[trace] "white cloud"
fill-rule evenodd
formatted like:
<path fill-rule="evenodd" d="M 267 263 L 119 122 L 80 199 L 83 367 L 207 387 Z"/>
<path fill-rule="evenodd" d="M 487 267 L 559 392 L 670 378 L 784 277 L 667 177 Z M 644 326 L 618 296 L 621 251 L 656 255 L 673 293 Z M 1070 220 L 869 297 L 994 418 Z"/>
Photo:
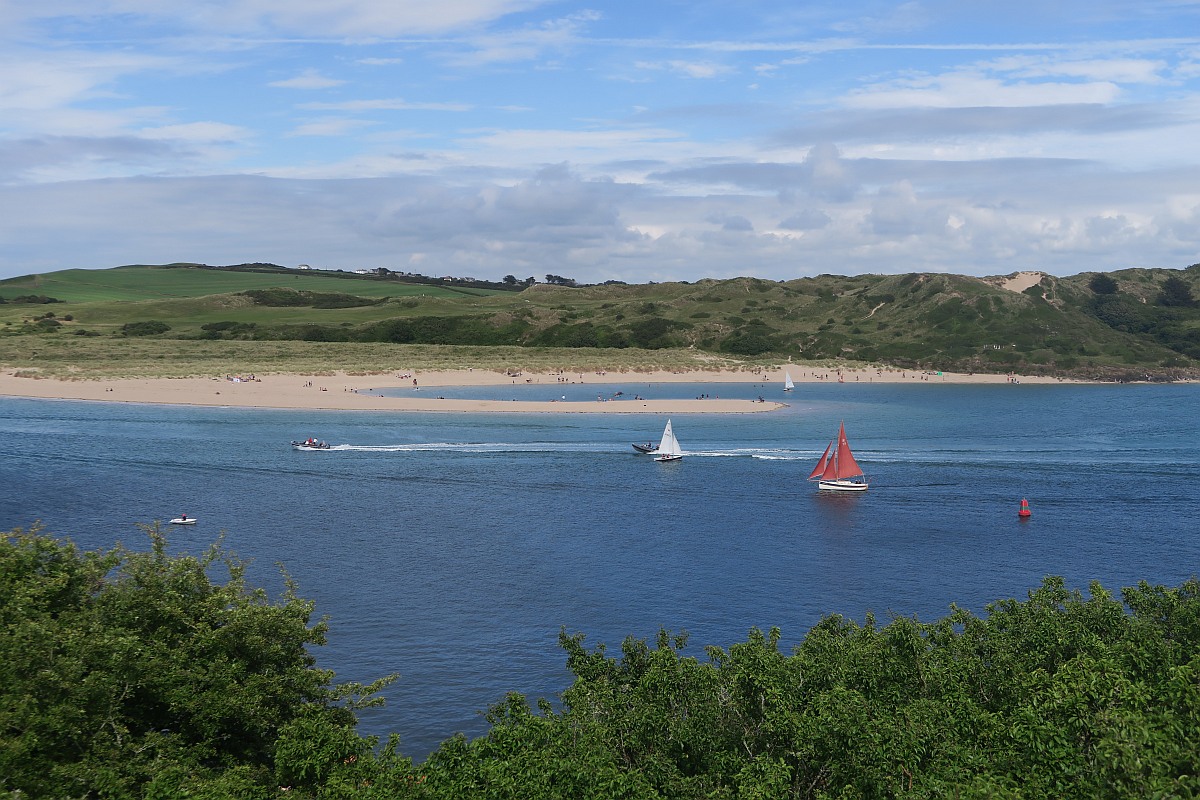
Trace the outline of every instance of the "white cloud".
<path fill-rule="evenodd" d="M 382 98 L 374 99 L 351 100 L 336 102 L 314 102 L 299 104 L 299 108 L 311 110 L 341 110 L 354 112 L 400 110 L 426 110 L 456 112 L 467 111 L 471 109 L 470 105 L 459 103 L 437 102 L 409 102 L 401 98 Z"/>
<path fill-rule="evenodd" d="M 196 122 L 187 124 L 167 125 L 143 129 L 138 132 L 139 137 L 152 140 L 183 142 L 234 142 L 246 139 L 251 135 L 247 129 L 237 126 L 213 122 Z"/>
<path fill-rule="evenodd" d="M 638 61 L 634 65 L 637 69 L 645 71 L 668 71 L 685 77 L 699 79 L 709 79 L 732 73 L 734 69 L 729 66 L 710 61 L 702 62 L 675 59 L 659 62 Z"/>
<path fill-rule="evenodd" d="M 1052 58 L 1045 56 L 1030 56 L 1026 55 L 997 59 L 983 65 L 990 70 L 1026 78 L 1064 77 L 1121 84 L 1159 84 L 1165 82 L 1164 73 L 1168 71 L 1168 62 L 1159 60 L 1114 57 L 1105 59 Z"/>
<path fill-rule="evenodd" d="M 453 0 L 449 2 L 429 2 L 362 0 L 214 0 L 201 4 L 168 0 L 59 0 L 53 3 L 0 5 L 0 20 L 14 27 L 57 18 L 85 17 L 93 20 L 118 19 L 144 20 L 154 24 L 179 25 L 194 31 L 209 31 L 238 36 L 276 32 L 320 37 L 337 36 L 367 37 L 438 34 L 471 28 L 547 4 L 551 0 Z"/>
<path fill-rule="evenodd" d="M 459 51 L 443 56 L 443 60 L 456 67 L 473 67 L 510 62 L 535 60 L 543 57 L 548 53 L 560 54 L 579 44 L 581 31 L 589 24 L 601 18 L 599 13 L 592 11 L 582 11 L 571 15 L 550 20 L 535 26 L 526 26 L 512 30 L 482 32 L 473 34 L 463 40 Z"/>
<path fill-rule="evenodd" d="M 269 82 L 269 86 L 281 88 L 309 90 L 330 88 L 344 84 L 345 81 L 331 78 L 320 75 L 316 69 L 306 69 L 299 75 L 293 78 Z"/>
<path fill-rule="evenodd" d="M 362 128 L 373 124 L 363 120 L 343 118 L 328 118 L 326 119 L 309 121 L 296 126 L 288 135 L 295 136 L 336 137 L 344 136 Z"/>
<path fill-rule="evenodd" d="M 976 70 L 963 70 L 937 75 L 923 75 L 889 81 L 851 92 L 844 99 L 845 107 L 870 109 L 917 107 L 937 108 L 968 107 L 1007 107 L 1098 103 L 1105 104 L 1117 101 L 1121 94 L 1118 86 L 1110 82 L 1007 82 L 999 78 L 990 77 Z"/>
<path fill-rule="evenodd" d="M 0 111 L 40 111 L 57 109 L 71 104 L 114 97 L 112 82 L 119 77 L 132 74 L 173 69 L 171 59 L 135 53 L 98 53 L 64 50 L 51 55 L 32 51 L 12 51 L 0 57 Z"/>
<path fill-rule="evenodd" d="M 661 128 L 615 128 L 591 130 L 529 129 L 508 129 L 484 131 L 468 134 L 458 140 L 456 149 L 464 155 L 495 164 L 532 164 L 568 161 L 591 162 L 597 159 L 608 160 L 618 155 L 624 158 L 653 158 L 655 154 L 666 148 L 678 155 L 677 147 L 687 139 L 680 131 Z"/>

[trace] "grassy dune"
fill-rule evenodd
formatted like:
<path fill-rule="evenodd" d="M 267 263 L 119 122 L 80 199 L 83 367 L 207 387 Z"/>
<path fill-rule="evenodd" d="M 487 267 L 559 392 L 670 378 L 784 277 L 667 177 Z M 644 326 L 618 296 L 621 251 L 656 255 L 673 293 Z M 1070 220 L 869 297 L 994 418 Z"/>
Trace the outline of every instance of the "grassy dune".
<path fill-rule="evenodd" d="M 682 372 L 707 369 L 752 370 L 765 362 L 728 358 L 687 350 L 646 350 L 632 349 L 489 347 L 347 343 L 232 341 L 187 341 L 164 339 L 111 339 L 57 336 L 53 337 L 0 337 L 0 362 L 5 369 L 24 375 L 87 380 L 122 377 L 190 377 L 253 373 L 329 374 L 339 370 L 355 374 L 379 374 L 405 370 L 483 369 L 540 372 L 563 370 L 570 372 L 674 370 Z"/>

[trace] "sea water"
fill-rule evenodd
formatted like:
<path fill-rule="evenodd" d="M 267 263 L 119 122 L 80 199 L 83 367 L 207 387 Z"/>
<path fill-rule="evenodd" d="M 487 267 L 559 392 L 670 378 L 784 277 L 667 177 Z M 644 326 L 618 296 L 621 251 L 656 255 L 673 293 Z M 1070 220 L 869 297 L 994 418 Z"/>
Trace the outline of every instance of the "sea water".
<path fill-rule="evenodd" d="M 278 595 L 284 567 L 330 623 L 329 645 L 315 649 L 319 665 L 357 682 L 399 672 L 382 709 L 363 712 L 362 733 L 401 733 L 403 753 L 421 758 L 458 730 L 476 736 L 487 729 L 480 713 L 511 690 L 553 700 L 571 681 L 556 641 L 561 628 L 616 649 L 625 636 L 653 639 L 660 627 L 690 633 L 689 654 L 742 641 L 751 627 L 782 629 L 784 647 L 796 644 L 823 615 L 938 618 L 955 602 L 981 615 L 992 600 L 1024 596 L 1050 574 L 1083 591 L 1093 579 L 1113 591 L 1141 580 L 1175 586 L 1198 571 L 1200 503 L 1200 386 L 805 383 L 786 395 L 778 385 L 600 383 L 390 390 L 487 399 L 555 399 L 584 408 L 648 397 L 759 397 L 789 405 L 770 413 L 672 416 L 686 458 L 666 465 L 634 451 L 630 443 L 659 439 L 666 417 L 628 414 L 463 414 L 252 410 L 0 398 L 0 432 L 6 449 L 0 484 L 0 528 L 26 527 L 37 521 L 86 549 L 147 543 L 135 524 L 195 515 L 198 526 L 169 531 L 173 550 L 198 553 L 223 533 L 226 546 L 252 562 L 249 579 Z M 858 496 L 821 495 L 806 477 L 841 422 L 872 485 Z M 328 452 L 293 452 L 288 442 L 312 436 L 334 445 Z M 1034 516 L 1022 523 L 1015 512 L 1027 497 Z"/>

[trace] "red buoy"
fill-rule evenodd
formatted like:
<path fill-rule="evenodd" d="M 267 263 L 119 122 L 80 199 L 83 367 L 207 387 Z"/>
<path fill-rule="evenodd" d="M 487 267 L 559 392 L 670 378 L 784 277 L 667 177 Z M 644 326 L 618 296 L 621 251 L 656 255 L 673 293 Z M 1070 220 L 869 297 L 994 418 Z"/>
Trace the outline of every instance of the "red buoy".
<path fill-rule="evenodd" d="M 1025 519 L 1031 517 L 1031 511 L 1027 499 L 1022 499 L 1020 509 L 1018 513 L 1018 518 Z"/>

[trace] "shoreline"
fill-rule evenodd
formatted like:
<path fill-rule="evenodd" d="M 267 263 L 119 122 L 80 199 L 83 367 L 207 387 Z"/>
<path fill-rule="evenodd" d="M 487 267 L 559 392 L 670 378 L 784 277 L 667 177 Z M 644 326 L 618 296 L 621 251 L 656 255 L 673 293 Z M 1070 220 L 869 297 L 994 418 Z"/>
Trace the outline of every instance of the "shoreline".
<path fill-rule="evenodd" d="M 893 369 L 856 369 L 816 368 L 791 365 L 753 371 L 691 371 L 524 373 L 482 369 L 403 371 L 367 375 L 338 372 L 322 375 L 293 373 L 176 378 L 65 379 L 21 376 L 8 369 L 0 372 L 0 396 L 27 398 L 129 403 L 308 410 L 531 413 L 621 413 L 634 414 L 761 413 L 786 407 L 786 402 L 719 398 L 658 400 L 636 399 L 593 401 L 519 401 L 451 399 L 436 397 L 386 397 L 372 392 L 416 386 L 426 388 L 471 386 L 687 383 L 743 383 L 782 387 L 786 370 L 796 385 L 816 383 L 942 383 L 947 384 L 1082 383 L 1060 378 L 985 374 L 940 373 Z"/>

